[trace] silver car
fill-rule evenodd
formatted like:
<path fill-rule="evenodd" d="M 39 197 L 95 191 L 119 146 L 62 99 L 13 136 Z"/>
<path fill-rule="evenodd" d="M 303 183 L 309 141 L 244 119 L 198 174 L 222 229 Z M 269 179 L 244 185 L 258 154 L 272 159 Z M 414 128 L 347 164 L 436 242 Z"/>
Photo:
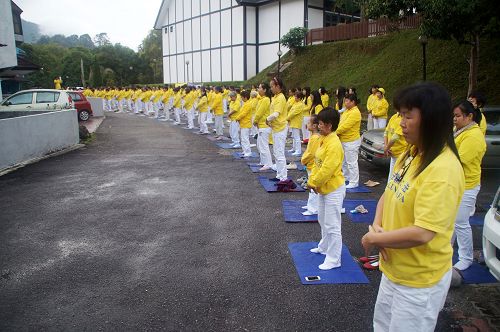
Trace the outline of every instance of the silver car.
<path fill-rule="evenodd" d="M 500 209 L 500 188 L 499 188 L 494 199 L 492 204 L 485 217 L 484 222 L 482 242 L 483 244 L 483 251 L 485 262 L 489 269 L 496 279 L 500 280 Z"/>
<path fill-rule="evenodd" d="M 20 91 L 10 96 L 0 103 L 0 111 L 35 111 L 54 110 L 69 109 L 73 108 L 73 101 L 66 91 L 51 89 L 32 89 L 30 90 L 26 90 Z"/>
<path fill-rule="evenodd" d="M 482 169 L 500 169 L 500 106 L 488 106 L 483 109 L 483 114 L 486 119 L 487 123 L 486 138 L 487 150 L 483 158 L 482 165 Z M 384 129 L 374 129 L 365 132 L 362 136 L 362 139 L 359 153 L 363 159 L 378 165 L 385 167 L 389 167 L 390 162 L 390 158 L 384 156 Z"/>

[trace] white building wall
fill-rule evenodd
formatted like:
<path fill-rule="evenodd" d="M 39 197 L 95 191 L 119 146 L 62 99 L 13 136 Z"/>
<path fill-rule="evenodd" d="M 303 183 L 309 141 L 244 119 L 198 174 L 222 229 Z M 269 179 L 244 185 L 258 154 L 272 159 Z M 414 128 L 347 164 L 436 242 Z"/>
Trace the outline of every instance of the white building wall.
<path fill-rule="evenodd" d="M 243 46 L 236 46 L 238 47 L 233 47 L 233 80 L 236 81 L 240 81 L 244 80 L 244 71 L 243 50 Z"/>
<path fill-rule="evenodd" d="M 232 64 L 231 49 L 232 48 L 228 47 L 226 48 L 222 48 L 221 50 L 222 70 L 222 81 L 232 81 Z"/>
<path fill-rule="evenodd" d="M 279 39 L 279 31 L 278 27 L 279 17 L 279 6 L 278 2 L 273 2 L 273 3 L 259 7 L 259 43 L 277 42 Z"/>
<path fill-rule="evenodd" d="M 219 47 L 222 45 L 220 43 L 221 41 L 220 19 L 220 14 L 218 11 L 217 13 L 211 14 L 210 17 L 211 22 L 210 26 L 211 36 L 211 46 L 212 48 Z"/>
<path fill-rule="evenodd" d="M 253 7 L 247 7 L 246 11 L 247 21 L 246 20 L 247 43 L 251 44 L 255 44 L 256 42 L 256 9 Z"/>
<path fill-rule="evenodd" d="M 281 33 L 280 38 L 287 33 L 288 33 L 291 28 L 298 27 L 304 27 L 304 1 L 288 0 L 286 1 L 282 1 L 281 10 Z"/>
<path fill-rule="evenodd" d="M 318 9 L 312 8 L 308 8 L 308 29 L 322 28 L 323 26 L 323 11 Z"/>
<path fill-rule="evenodd" d="M 194 53 L 193 54 L 193 68 L 192 66 L 193 72 L 192 81 L 197 82 L 201 82 L 202 80 L 201 73 L 202 75 L 202 63 L 201 52 L 196 52 Z"/>
<path fill-rule="evenodd" d="M 232 45 L 236 45 L 244 43 L 243 42 L 243 8 L 241 5 L 240 7 L 234 8 L 232 10 Z"/>
<path fill-rule="evenodd" d="M 220 49 L 216 49 L 211 51 L 211 61 L 212 65 L 211 70 L 212 74 L 211 81 L 221 81 L 221 67 L 220 58 L 221 54 Z"/>
<path fill-rule="evenodd" d="M 7 68 L 17 66 L 17 59 L 15 43 L 15 39 L 13 22 L 11 4 L 11 0 L 0 0 L 0 23 L 0 42 L 8 46 L 0 47 L 0 68 Z M 0 100 L 1 98 L 1 91 L 0 93 Z"/>

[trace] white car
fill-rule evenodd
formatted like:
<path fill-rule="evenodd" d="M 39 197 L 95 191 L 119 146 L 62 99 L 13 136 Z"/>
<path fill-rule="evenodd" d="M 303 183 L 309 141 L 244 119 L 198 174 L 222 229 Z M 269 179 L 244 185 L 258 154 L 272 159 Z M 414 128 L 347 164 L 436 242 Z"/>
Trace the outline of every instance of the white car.
<path fill-rule="evenodd" d="M 30 111 L 57 110 L 74 108 L 72 99 L 66 91 L 51 89 L 34 89 L 30 90 L 26 90 L 20 91 L 6 98 L 0 105 L 0 111 Z"/>
<path fill-rule="evenodd" d="M 485 262 L 493 276 L 498 280 L 500 280 L 500 212 L 500 187 L 499 187 L 492 204 L 485 217 L 484 222 L 482 243 L 483 241 L 483 251 Z"/>

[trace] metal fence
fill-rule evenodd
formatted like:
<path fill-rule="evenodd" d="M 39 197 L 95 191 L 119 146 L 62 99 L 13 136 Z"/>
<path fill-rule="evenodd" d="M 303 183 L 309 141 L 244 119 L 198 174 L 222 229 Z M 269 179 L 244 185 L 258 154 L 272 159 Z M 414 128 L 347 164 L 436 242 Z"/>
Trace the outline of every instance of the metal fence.
<path fill-rule="evenodd" d="M 310 45 L 316 42 L 326 42 L 348 40 L 383 35 L 396 30 L 414 29 L 419 27 L 421 23 L 421 17 L 418 15 L 414 15 L 406 18 L 398 22 L 391 21 L 386 18 L 381 18 L 378 20 L 355 22 L 356 23 L 340 24 L 335 26 L 313 29 L 309 30 L 306 37 L 306 44 Z"/>

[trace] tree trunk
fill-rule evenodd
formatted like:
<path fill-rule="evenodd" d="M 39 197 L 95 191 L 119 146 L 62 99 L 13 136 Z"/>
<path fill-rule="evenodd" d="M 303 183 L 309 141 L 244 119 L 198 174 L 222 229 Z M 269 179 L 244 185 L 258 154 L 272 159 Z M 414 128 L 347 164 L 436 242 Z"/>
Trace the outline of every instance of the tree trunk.
<path fill-rule="evenodd" d="M 467 96 L 471 94 L 473 91 L 477 90 L 477 78 L 478 74 L 479 54 L 479 34 L 472 34 L 472 43 L 470 52 L 470 56 L 469 65 L 470 65 L 469 72 L 469 80 L 468 91 Z"/>

